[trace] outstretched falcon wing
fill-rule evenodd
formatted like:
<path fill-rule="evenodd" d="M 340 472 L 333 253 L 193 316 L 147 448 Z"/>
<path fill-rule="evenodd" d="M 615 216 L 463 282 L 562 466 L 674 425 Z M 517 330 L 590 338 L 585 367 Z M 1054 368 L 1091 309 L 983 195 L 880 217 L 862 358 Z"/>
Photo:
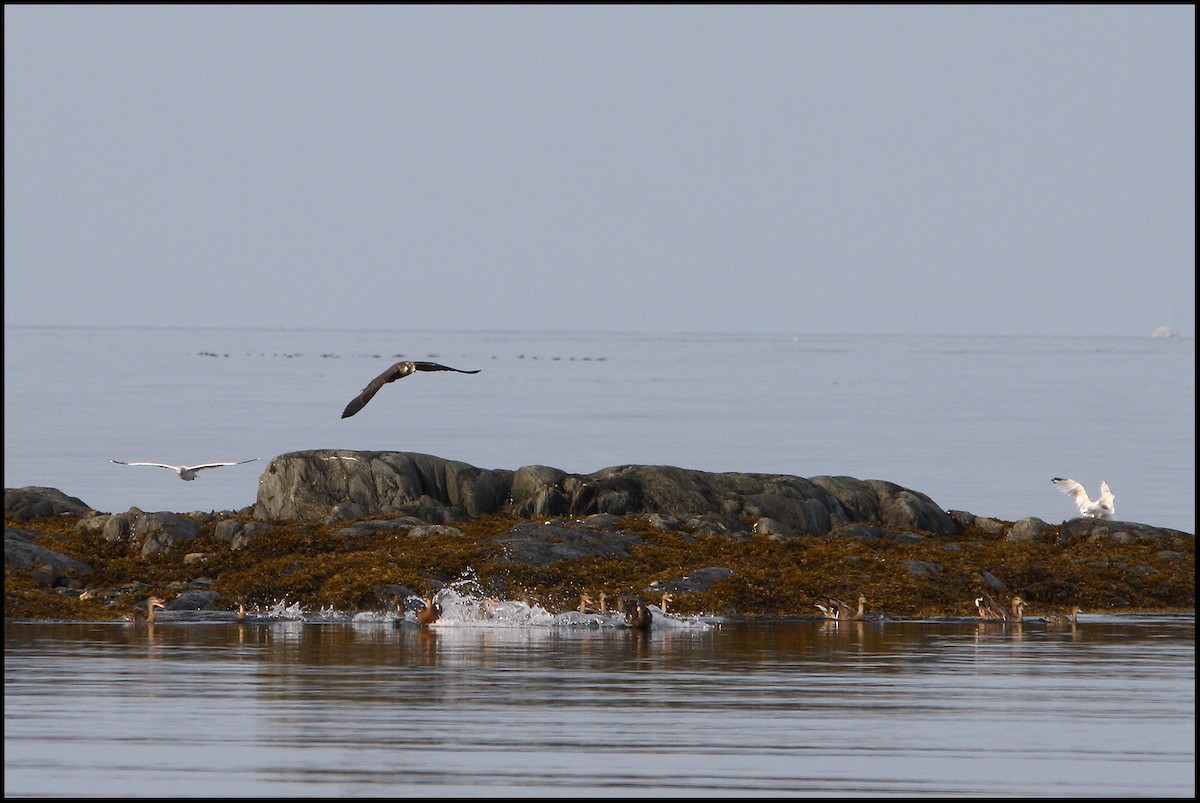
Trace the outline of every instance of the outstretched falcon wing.
<path fill-rule="evenodd" d="M 347 418 L 354 415 L 364 407 L 384 385 L 406 376 L 416 371 L 451 371 L 470 374 L 480 373 L 479 369 L 473 370 L 466 370 L 449 367 L 438 363 L 423 361 L 402 361 L 396 363 L 376 377 L 353 399 L 346 405 L 341 417 Z"/>

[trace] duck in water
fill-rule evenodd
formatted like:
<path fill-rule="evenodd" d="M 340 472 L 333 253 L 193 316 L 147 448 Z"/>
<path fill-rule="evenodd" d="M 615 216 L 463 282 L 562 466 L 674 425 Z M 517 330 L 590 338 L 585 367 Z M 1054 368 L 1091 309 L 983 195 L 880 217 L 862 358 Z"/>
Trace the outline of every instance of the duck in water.
<path fill-rule="evenodd" d="M 1047 612 L 1043 617 L 1048 624 L 1052 624 L 1059 625 L 1068 624 L 1074 627 L 1077 623 L 1077 615 L 1083 611 L 1077 606 L 1072 608 L 1069 614 L 1054 612 Z"/>
<path fill-rule="evenodd" d="M 830 598 L 824 603 L 816 603 L 816 607 L 820 610 L 826 619 L 841 621 L 860 621 L 864 619 L 866 599 L 864 594 L 860 594 L 857 611 L 848 604 L 836 598 Z"/>
<path fill-rule="evenodd" d="M 417 614 L 417 623 L 423 626 L 428 626 L 438 621 L 442 612 L 440 607 L 432 594 L 427 594 L 424 598 L 426 607 Z"/>
<path fill-rule="evenodd" d="M 815 603 L 815 605 L 821 612 L 825 619 L 837 621 L 839 617 L 839 610 L 837 605 L 831 600 L 824 603 Z"/>
<path fill-rule="evenodd" d="M 155 623 L 154 608 L 165 608 L 165 603 L 160 597 L 150 597 L 143 603 L 139 603 L 133 610 L 130 615 L 130 620 L 135 623 Z"/>
<path fill-rule="evenodd" d="M 836 599 L 830 600 L 838 609 L 838 619 L 844 621 L 862 621 L 865 616 L 865 609 L 866 599 L 865 595 L 860 594 L 858 601 L 858 608 L 856 610 L 846 603 Z"/>
<path fill-rule="evenodd" d="M 652 615 L 649 609 L 645 606 L 640 598 L 632 598 L 625 601 L 624 618 L 624 623 L 626 627 L 643 630 L 647 630 L 651 628 Z"/>
<path fill-rule="evenodd" d="M 985 594 L 975 599 L 975 604 L 977 608 L 979 617 L 986 620 L 996 620 L 1006 622 L 1008 621 L 1008 615 L 1006 611 L 995 603 L 990 596 Z"/>

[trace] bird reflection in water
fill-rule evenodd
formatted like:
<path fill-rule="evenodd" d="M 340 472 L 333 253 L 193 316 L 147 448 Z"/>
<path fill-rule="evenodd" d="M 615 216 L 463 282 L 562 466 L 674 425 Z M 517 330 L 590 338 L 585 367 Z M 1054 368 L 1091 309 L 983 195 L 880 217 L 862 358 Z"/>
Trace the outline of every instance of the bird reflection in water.
<path fill-rule="evenodd" d="M 416 638 L 417 637 L 421 651 L 423 663 L 427 665 L 436 665 L 438 661 L 437 651 L 439 635 L 434 628 L 422 627 L 417 630 Z"/>

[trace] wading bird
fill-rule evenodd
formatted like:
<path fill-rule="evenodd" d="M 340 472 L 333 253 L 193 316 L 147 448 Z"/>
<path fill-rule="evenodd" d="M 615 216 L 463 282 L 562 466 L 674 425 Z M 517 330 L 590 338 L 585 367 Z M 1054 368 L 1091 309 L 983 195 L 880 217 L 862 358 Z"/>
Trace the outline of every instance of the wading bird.
<path fill-rule="evenodd" d="M 391 366 L 375 378 L 362 390 L 360 394 L 349 402 L 342 413 L 341 418 L 347 418 L 354 415 L 363 408 L 384 385 L 395 381 L 418 371 L 450 371 L 471 374 L 480 373 L 479 369 L 473 370 L 465 370 L 453 368 L 432 362 L 416 361 L 400 361 Z"/>
<path fill-rule="evenodd" d="M 129 466 L 153 466 L 167 468 L 176 472 L 182 481 L 194 481 L 197 472 L 208 469 L 217 467 L 239 465 L 255 461 L 261 458 L 256 457 L 248 460 L 232 462 L 218 462 L 189 466 L 180 466 L 151 462 L 128 462 L 117 460 L 110 460 L 114 463 Z"/>

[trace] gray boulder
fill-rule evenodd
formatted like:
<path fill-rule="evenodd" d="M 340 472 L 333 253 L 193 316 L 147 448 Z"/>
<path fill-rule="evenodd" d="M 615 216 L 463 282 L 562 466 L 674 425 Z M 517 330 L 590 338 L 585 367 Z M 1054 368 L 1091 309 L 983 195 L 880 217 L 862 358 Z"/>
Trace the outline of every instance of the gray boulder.
<path fill-rule="evenodd" d="M 1050 529 L 1050 525 L 1036 517 L 1026 517 L 1014 523 L 1005 536 L 1005 541 L 1020 542 L 1034 541 Z"/>
<path fill-rule="evenodd" d="M 91 567 L 72 558 L 39 545 L 35 542 L 39 537 L 38 533 L 18 528 L 6 526 L 4 534 L 4 562 L 7 567 L 18 568 L 49 565 L 56 576 L 67 569 L 86 575 L 92 571 Z"/>
<path fill-rule="evenodd" d="M 21 488 L 6 488 L 4 494 L 4 505 L 6 518 L 23 521 L 61 516 L 84 517 L 93 515 L 96 511 L 76 497 L 71 497 L 54 488 L 29 486 Z"/>
<path fill-rule="evenodd" d="M 1004 522 L 996 519 L 981 517 L 966 511 L 952 510 L 947 513 L 960 529 L 960 532 L 969 528 L 975 528 L 985 533 L 996 534 L 1003 532 L 1008 525 Z"/>
<path fill-rule="evenodd" d="M 203 590 L 189 589 L 181 592 L 166 604 L 166 610 L 181 611 L 215 610 L 223 607 L 220 603 L 222 595 L 216 592 Z"/>
<path fill-rule="evenodd" d="M 909 559 L 904 561 L 906 568 L 911 576 L 920 577 L 940 574 L 942 568 L 939 564 L 931 562 L 913 559 Z"/>
<path fill-rule="evenodd" d="M 246 522 L 235 519 L 225 519 L 217 524 L 214 529 L 214 537 L 218 540 L 229 543 L 231 549 L 238 550 L 248 546 L 256 535 L 269 531 L 271 526 L 262 522 Z"/>
<path fill-rule="evenodd" d="M 654 583 L 646 590 L 674 593 L 682 593 L 703 592 L 708 590 L 715 584 L 732 576 L 734 570 L 724 567 L 706 567 L 692 572 L 680 579 Z"/>
<path fill-rule="evenodd" d="M 724 529 L 747 536 L 752 526 L 744 521 L 772 520 L 765 526 L 775 533 L 823 535 L 847 523 L 864 522 L 899 530 L 918 529 L 951 536 L 959 529 L 954 520 L 925 495 L 885 481 L 835 477 L 804 478 L 787 475 L 705 472 L 669 466 L 624 465 L 606 468 L 589 475 L 572 474 L 547 466 L 525 466 L 515 471 L 482 469 L 460 462 L 417 453 L 312 450 L 276 456 L 261 478 L 253 517 L 260 520 L 333 521 L 401 513 L 436 523 L 450 523 L 454 517 L 499 513 L 528 517 L 578 517 L 601 513 L 617 517 L 649 514 L 684 519 L 739 520 L 739 526 Z"/>
<path fill-rule="evenodd" d="M 1060 528 L 1057 543 L 1061 545 L 1069 545 L 1089 541 L 1110 541 L 1116 543 L 1125 543 L 1140 542 L 1168 546 L 1173 539 L 1194 539 L 1194 535 L 1171 529 L 1153 527 L 1139 523 L 1099 519 L 1088 517 L 1079 517 L 1063 523 Z"/>
<path fill-rule="evenodd" d="M 818 476 L 811 479 L 813 483 L 829 492 L 839 502 L 851 521 L 876 522 L 886 527 L 901 529 L 922 529 L 938 535 L 949 536 L 957 534 L 959 527 L 949 514 L 926 495 L 886 481 L 878 480 L 860 480 L 845 476 L 833 477 Z"/>
<path fill-rule="evenodd" d="M 879 526 L 859 523 L 846 525 L 838 528 L 829 533 L 829 538 L 848 538 L 866 542 L 885 540 L 894 541 L 902 543 L 918 543 L 929 540 L 926 536 L 910 532 L 899 531 Z"/>
<path fill-rule="evenodd" d="M 125 541 L 135 545 L 140 544 L 142 557 L 161 553 L 172 554 L 180 543 L 198 537 L 200 529 L 195 522 L 171 512 L 145 512 L 132 507 L 128 512 L 110 516 L 103 526 L 102 537 L 109 542 Z"/>
<path fill-rule="evenodd" d="M 345 516 L 330 518 L 335 506 L 344 505 L 355 512 L 354 518 L 395 512 L 428 498 L 440 506 L 453 507 L 468 516 L 497 512 L 508 500 L 513 472 L 483 470 L 465 463 L 417 453 L 395 452 L 350 452 L 343 450 L 312 450 L 283 454 L 273 459 L 260 479 L 254 518 L 261 520 L 293 520 L 316 521 L 345 520 Z"/>

